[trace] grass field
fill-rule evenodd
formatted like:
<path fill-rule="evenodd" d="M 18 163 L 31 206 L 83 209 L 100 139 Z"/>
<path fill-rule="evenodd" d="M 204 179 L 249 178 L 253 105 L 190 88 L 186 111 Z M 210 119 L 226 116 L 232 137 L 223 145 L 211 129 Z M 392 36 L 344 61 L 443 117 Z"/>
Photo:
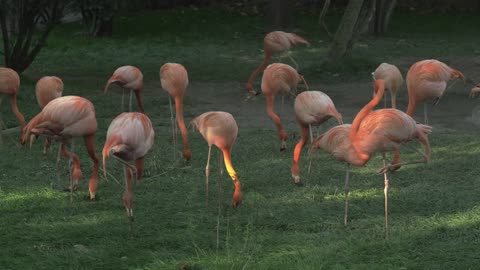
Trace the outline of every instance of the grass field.
<path fill-rule="evenodd" d="M 21 76 L 22 82 L 18 104 L 28 120 L 40 111 L 34 95 L 34 84 L 42 75 L 58 75 L 65 81 L 65 94 L 86 96 L 95 104 L 99 127 L 96 138 L 97 154 L 102 149 L 108 124 L 119 112 L 120 96 L 113 90 L 106 96 L 101 92 L 105 83 L 117 66 L 129 64 L 140 67 L 145 75 L 145 107 L 156 129 L 155 146 L 146 158 L 146 175 L 135 188 L 134 211 L 136 218 L 131 234 L 122 201 L 123 177 L 120 165 L 113 161 L 108 162 L 108 177 L 100 177 L 97 202 L 87 200 L 87 184 L 92 165 L 80 140 L 74 146 L 81 158 L 84 177 L 71 205 L 68 193 L 61 191 L 68 184 L 67 161 L 62 160 L 61 179 L 57 179 L 54 165 L 57 146 L 47 155 L 42 154 L 42 139 L 30 149 L 20 147 L 16 136 L 5 136 L 0 152 L 0 269 L 338 269 L 476 269 L 480 259 L 477 249 L 480 238 L 480 183 L 478 126 L 471 125 L 469 129 L 437 128 L 431 136 L 432 160 L 430 164 L 405 167 L 390 176 L 390 240 L 384 239 L 383 177 L 374 174 L 381 165 L 380 157 L 373 158 L 366 167 L 353 169 L 351 174 L 349 226 L 343 226 L 343 183 L 345 166 L 322 153 L 313 161 L 311 176 L 307 176 L 307 154 L 303 153 L 301 166 L 303 179 L 308 185 L 300 188 L 291 184 L 290 169 L 294 140 L 290 140 L 288 151 L 280 152 L 272 123 L 259 130 L 241 122 L 232 158 L 244 188 L 244 203 L 237 209 L 229 208 L 233 187 L 228 175 L 219 173 L 219 152 L 214 150 L 209 205 L 205 203 L 205 169 L 208 147 L 199 133 L 190 133 L 193 158 L 188 166 L 173 159 L 167 96 L 159 86 L 158 71 L 164 62 L 180 62 L 187 67 L 191 83 L 204 82 L 216 89 L 223 84 L 238 84 L 238 88 L 224 89 L 233 95 L 231 106 L 240 103 L 245 80 L 261 59 L 262 19 L 198 10 L 185 9 L 137 14 L 124 14 L 117 18 L 113 38 L 96 40 L 83 36 L 81 26 L 74 24 L 61 25 L 52 33 L 48 43 L 31 67 Z M 355 47 L 351 56 L 334 65 L 323 65 L 328 41 L 314 23 L 317 18 L 302 14 L 296 19 L 303 35 L 313 43 L 310 47 L 295 49 L 292 53 L 306 78 L 311 78 L 312 84 L 327 83 L 332 85 L 349 83 L 353 86 L 370 81 L 369 73 L 382 61 L 409 63 L 414 59 L 435 58 L 453 60 L 479 57 L 478 16 L 419 16 L 411 14 L 395 14 L 389 35 L 362 39 Z M 191 86 L 186 98 L 185 119 L 190 120 L 196 115 L 192 111 L 216 109 L 215 93 L 212 89 L 210 102 L 198 103 Z M 0 111 L 8 128 L 18 126 L 6 98 Z M 468 66 L 463 72 L 475 81 L 479 81 L 478 66 Z M 438 106 L 453 111 L 464 105 L 445 100 Z M 407 149 L 402 155 L 405 160 L 415 159 L 417 154 Z M 442 123 L 442 118 L 432 118 L 433 123 Z M 288 128 L 288 133 L 299 133 L 296 128 Z M 452 95 L 451 100 L 460 100 L 460 96 Z M 356 103 L 342 105 L 357 108 Z M 249 103 L 253 107 L 263 104 Z"/>

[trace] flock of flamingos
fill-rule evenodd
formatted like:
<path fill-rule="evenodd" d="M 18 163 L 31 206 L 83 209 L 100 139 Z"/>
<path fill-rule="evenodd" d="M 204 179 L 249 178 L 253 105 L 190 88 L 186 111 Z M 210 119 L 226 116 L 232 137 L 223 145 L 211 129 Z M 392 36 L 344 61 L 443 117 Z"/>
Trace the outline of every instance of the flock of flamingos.
<path fill-rule="evenodd" d="M 328 95 L 320 91 L 305 91 L 296 96 L 294 107 L 296 118 L 301 130 L 301 140 L 295 145 L 291 170 L 294 184 L 301 185 L 299 161 L 302 148 L 310 140 L 310 152 L 320 148 L 347 164 L 345 183 L 345 204 L 344 223 L 347 224 L 349 165 L 364 166 L 375 153 L 382 153 L 383 167 L 377 172 L 384 175 L 385 215 L 385 229 L 388 237 L 388 173 L 408 164 L 430 162 L 430 146 L 428 136 L 432 130 L 427 117 L 427 103 L 436 104 L 445 91 L 448 81 L 457 78 L 465 79 L 462 73 L 437 60 L 425 60 L 414 63 L 410 68 L 406 77 L 409 99 L 407 113 L 396 109 L 395 97 L 403 82 L 402 74 L 396 66 L 384 62 L 372 73 L 374 84 L 373 99 L 360 110 L 351 124 L 344 124 L 341 115 Z M 42 111 L 25 125 L 25 121 L 16 104 L 16 96 L 20 83 L 18 74 L 10 68 L 0 68 L 0 94 L 9 94 L 13 111 L 21 123 L 21 143 L 32 142 L 40 135 L 46 136 L 44 152 L 49 148 L 52 141 L 60 142 L 59 153 L 70 160 L 70 189 L 72 193 L 82 176 L 79 157 L 67 148 L 73 137 L 83 137 L 89 154 L 94 163 L 89 183 L 90 199 L 94 201 L 98 183 L 99 161 L 95 150 L 94 139 L 97 127 L 94 105 L 87 99 L 77 96 L 62 96 L 63 82 L 59 77 L 43 77 L 37 82 L 35 93 Z M 117 84 L 125 90 L 130 90 L 130 111 L 132 111 L 132 95 L 135 94 L 140 112 L 123 112 L 110 123 L 102 153 L 104 174 L 106 159 L 113 157 L 123 164 L 125 179 L 123 202 L 129 219 L 133 221 L 133 204 L 132 181 L 138 180 L 144 174 L 144 157 L 153 145 L 155 136 L 151 121 L 145 113 L 142 100 L 143 76 L 138 68 L 124 65 L 116 70 L 106 84 L 105 93 L 111 84 Z M 293 93 L 300 82 L 306 83 L 303 77 L 297 72 L 298 66 L 292 58 L 296 68 L 280 63 L 268 64 L 272 56 L 284 52 L 299 43 L 310 44 L 304 38 L 292 33 L 273 31 L 264 37 L 264 60 L 249 78 L 246 87 L 248 95 L 258 95 L 253 86 L 256 76 L 263 71 L 261 89 L 266 99 L 267 113 L 275 123 L 280 141 L 280 150 L 285 150 L 287 136 L 280 119 L 273 109 L 274 97 L 280 94 Z M 234 183 L 233 206 L 239 206 L 243 200 L 240 181 L 232 165 L 231 151 L 238 132 L 236 121 L 229 112 L 211 111 L 201 114 L 190 122 L 200 132 L 209 145 L 206 169 L 207 193 L 211 147 L 215 144 L 222 152 L 226 168 Z M 177 123 L 183 139 L 183 157 L 187 162 L 192 156 L 189 146 L 187 130 L 183 118 L 183 99 L 188 83 L 187 71 L 182 64 L 168 63 L 162 66 L 159 73 L 162 87 L 174 99 L 176 123 L 172 120 L 173 141 L 175 148 Z M 418 140 L 425 148 L 425 152 L 415 149 L 422 157 L 418 160 L 405 162 L 400 159 L 399 147 L 413 140 Z M 333 117 L 339 124 L 313 140 L 311 127 L 320 125 Z M 416 105 L 425 103 L 425 124 L 419 124 L 412 118 Z M 392 108 L 374 109 L 386 92 L 390 92 Z M 386 162 L 385 156 L 386 152 L 395 152 L 391 163 Z M 475 96 L 480 90 L 480 84 L 472 89 L 470 95 Z M 122 111 L 125 98 L 122 94 Z M 173 116 L 172 104 L 170 99 L 170 109 Z"/>

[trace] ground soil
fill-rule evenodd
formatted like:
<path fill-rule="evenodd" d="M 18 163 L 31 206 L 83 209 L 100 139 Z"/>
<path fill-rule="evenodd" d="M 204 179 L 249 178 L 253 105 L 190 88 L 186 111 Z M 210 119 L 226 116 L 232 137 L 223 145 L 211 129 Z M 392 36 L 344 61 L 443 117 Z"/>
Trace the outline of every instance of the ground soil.
<path fill-rule="evenodd" d="M 207 82 L 191 82 L 187 94 L 190 108 L 186 110 L 193 117 L 206 111 L 217 110 L 230 112 L 235 118 L 240 128 L 259 128 L 275 130 L 275 126 L 266 113 L 265 98 L 261 94 L 245 102 L 246 93 L 244 87 L 245 81 L 215 83 Z M 480 58 L 469 58 L 464 57 L 449 59 L 448 64 L 464 73 L 469 81 L 465 84 L 460 80 L 450 82 L 445 93 L 437 106 L 428 105 L 429 124 L 433 126 L 435 132 L 447 131 L 452 129 L 468 132 L 475 132 L 480 129 L 480 97 L 476 99 L 469 99 L 468 94 L 474 83 L 480 82 Z M 310 90 L 319 90 L 329 95 L 336 105 L 337 109 L 343 116 L 345 123 L 350 123 L 355 115 L 369 100 L 372 94 L 372 86 L 369 80 L 371 71 L 365 71 L 366 80 L 360 81 L 348 82 L 333 84 L 324 84 L 315 80 L 315 78 L 306 78 L 310 86 Z M 294 96 L 285 96 L 282 110 L 282 97 L 277 97 L 275 101 L 275 110 L 279 115 L 288 132 L 299 134 L 293 110 Z M 408 96 L 406 86 L 404 83 L 397 98 L 398 109 L 405 111 L 408 103 Z M 407 69 L 418 59 L 404 58 L 400 60 L 398 65 L 405 78 Z M 423 124 L 423 105 L 419 105 L 416 110 L 415 119 Z M 256 83 L 256 90 L 260 92 L 260 77 Z M 305 90 L 304 86 L 300 85 L 298 90 Z M 330 120 L 330 125 L 335 125 L 334 121 Z M 390 106 L 390 96 L 387 103 Z"/>

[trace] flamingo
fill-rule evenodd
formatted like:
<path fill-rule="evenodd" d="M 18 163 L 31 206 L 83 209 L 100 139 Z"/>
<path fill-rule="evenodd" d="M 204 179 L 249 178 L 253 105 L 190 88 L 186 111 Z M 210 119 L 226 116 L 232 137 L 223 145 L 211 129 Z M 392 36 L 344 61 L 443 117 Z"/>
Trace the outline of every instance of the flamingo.
<path fill-rule="evenodd" d="M 480 93 L 480 84 L 478 84 L 474 86 L 471 90 L 469 94 L 469 97 L 472 98 L 476 97 L 476 95 Z"/>
<path fill-rule="evenodd" d="M 260 65 L 250 76 L 247 82 L 246 86 L 247 92 L 253 95 L 257 95 L 257 92 L 253 88 L 253 82 L 256 77 L 260 72 L 264 70 L 268 63 L 270 59 L 274 54 L 278 54 L 287 51 L 292 47 L 297 44 L 301 43 L 309 45 L 308 41 L 298 35 L 293 33 L 289 33 L 281 31 L 274 31 L 267 34 L 264 39 L 264 59 Z M 292 57 L 288 55 L 296 67 L 295 69 L 298 70 L 298 65 Z"/>
<path fill-rule="evenodd" d="M 347 224 L 349 165 L 358 166 L 364 166 L 375 152 L 381 152 L 384 166 L 377 173 L 384 173 L 385 219 L 385 229 L 387 239 L 388 237 L 388 197 L 389 181 L 387 174 L 390 168 L 399 165 L 426 163 L 430 162 L 430 157 L 431 151 L 428 137 L 433 127 L 416 123 L 414 119 L 402 111 L 395 109 L 384 109 L 372 111 L 382 98 L 384 93 L 384 80 L 375 80 L 376 96 L 358 112 L 351 125 L 340 125 L 333 128 L 316 138 L 310 146 L 311 151 L 319 148 L 331 153 L 337 160 L 348 162 L 345 183 L 345 206 L 344 223 Z M 385 152 L 398 151 L 400 146 L 405 144 L 413 140 L 418 140 L 421 144 L 425 146 L 425 153 L 417 150 L 423 158 L 415 161 L 403 162 L 400 164 L 386 164 L 385 157 Z"/>
<path fill-rule="evenodd" d="M 133 174 L 136 181 L 143 176 L 144 170 L 144 157 L 151 148 L 154 142 L 154 131 L 150 119 L 144 114 L 136 112 L 124 113 L 117 116 L 111 123 L 108 129 L 105 144 L 102 151 L 103 161 L 103 170 L 106 177 L 106 160 L 111 156 L 123 164 L 125 179 L 125 190 L 123 194 L 123 201 L 129 220 L 133 222 L 133 196 L 131 179 Z M 128 164 L 128 161 L 134 161 L 135 165 Z"/>
<path fill-rule="evenodd" d="M 401 73 L 398 68 L 394 65 L 386 63 L 381 63 L 377 68 L 372 74 L 373 80 L 379 79 L 383 79 L 385 82 L 385 90 L 390 92 L 392 108 L 396 108 L 396 97 L 399 90 L 403 83 L 403 78 Z M 386 100 L 384 96 L 384 107 L 386 107 Z M 372 94 L 375 95 L 375 93 Z"/>
<path fill-rule="evenodd" d="M 22 136 L 22 132 L 24 128 L 25 124 L 25 119 L 23 115 L 19 110 L 16 101 L 17 94 L 19 89 L 20 83 L 19 75 L 13 69 L 2 67 L 0 67 L 0 106 L 4 95 L 10 96 L 10 99 L 12 110 L 18 119 L 20 123 L 20 132 L 21 132 L 20 136 Z M 3 124 L 0 114 L 0 131 L 1 131 Z M 1 141 L 1 133 L 0 135 L 0 143 Z"/>
<path fill-rule="evenodd" d="M 465 77 L 461 72 L 450 67 L 444 63 L 434 59 L 430 59 L 417 62 L 410 67 L 406 78 L 409 97 L 409 101 L 407 111 L 407 115 L 414 116 L 415 108 L 418 103 L 424 102 L 424 118 L 425 124 L 428 124 L 427 107 L 427 103 L 433 103 L 433 105 L 438 104 L 439 100 L 443 95 L 448 81 L 455 78 L 461 78 L 465 81 Z"/>
<path fill-rule="evenodd" d="M 129 111 L 132 111 L 132 92 L 134 92 L 141 112 L 145 113 L 141 94 L 144 86 L 143 79 L 143 75 L 141 71 L 137 67 L 131 66 L 121 66 L 115 70 L 105 86 L 104 93 L 106 93 L 110 85 L 114 83 L 118 85 L 124 89 L 130 89 Z M 122 96 L 122 112 L 124 109 L 124 97 L 125 91 L 123 91 Z"/>
<path fill-rule="evenodd" d="M 297 71 L 287 64 L 275 63 L 270 65 L 266 68 L 262 78 L 262 91 L 266 99 L 267 113 L 274 122 L 276 126 L 279 138 L 280 138 L 281 144 L 280 150 L 282 151 L 286 149 L 286 145 L 287 135 L 284 129 L 281 121 L 278 115 L 273 111 L 275 96 L 279 94 L 291 93 L 294 88 L 295 90 L 299 82 L 303 80 L 305 82 L 303 76 L 299 75 Z"/>
<path fill-rule="evenodd" d="M 63 81 L 59 77 L 53 76 L 44 76 L 37 81 L 35 89 L 36 98 L 39 105 L 42 110 L 51 100 L 62 96 L 63 91 L 64 87 Z M 44 148 L 43 153 L 45 154 L 49 148 L 51 144 L 51 140 L 47 137 L 44 144 Z M 32 144 L 35 135 L 34 134 L 30 141 Z"/>
<path fill-rule="evenodd" d="M 225 165 L 227 171 L 233 181 L 235 187 L 232 200 L 232 204 L 235 208 L 241 204 L 243 195 L 241 189 L 241 183 L 232 165 L 231 158 L 231 152 L 238 133 L 238 127 L 234 118 L 230 113 L 218 111 L 210 111 L 202 114 L 191 121 L 191 123 L 202 135 L 207 142 L 209 147 L 207 162 L 205 173 L 206 173 L 206 185 L 207 203 L 208 201 L 208 191 L 209 169 L 211 150 L 212 144 L 216 146 L 222 151 Z"/>
<path fill-rule="evenodd" d="M 333 102 L 328 95 L 320 91 L 305 91 L 297 96 L 294 103 L 294 108 L 296 119 L 301 129 L 301 138 L 295 147 L 292 166 L 291 167 L 291 171 L 294 183 L 301 186 L 300 176 L 299 160 L 302 148 L 304 147 L 309 138 L 313 138 L 312 133 L 311 126 L 317 126 L 327 121 L 329 118 L 334 117 L 339 124 L 343 124 L 342 117 L 337 111 Z"/>
<path fill-rule="evenodd" d="M 186 161 L 191 160 L 191 152 L 188 141 L 188 132 L 183 119 L 183 99 L 188 83 L 188 75 L 184 66 L 176 63 L 165 63 L 160 69 L 159 73 L 162 87 L 168 94 L 174 98 L 175 104 L 175 111 L 176 119 L 182 135 L 183 141 L 183 156 Z M 174 147 L 174 158 L 176 155 L 176 128 L 174 125 L 172 106 L 170 96 L 169 98 L 170 110 L 171 114 L 172 128 Z"/>
<path fill-rule="evenodd" d="M 98 184 L 98 158 L 96 154 L 94 142 L 97 125 L 94 106 L 90 101 L 82 97 L 74 96 L 62 96 L 51 101 L 25 126 L 21 141 L 24 145 L 32 134 L 37 135 L 44 135 L 61 142 L 61 152 L 63 156 L 69 158 L 72 162 L 72 166 L 70 167 L 71 181 L 69 189 L 73 192 L 82 176 L 79 157 L 74 153 L 69 151 L 66 146 L 76 137 L 83 137 L 87 148 L 88 153 L 93 162 L 93 168 L 91 177 L 89 183 L 89 192 L 91 200 L 95 200 Z M 71 192 L 71 200 L 73 196 Z"/>

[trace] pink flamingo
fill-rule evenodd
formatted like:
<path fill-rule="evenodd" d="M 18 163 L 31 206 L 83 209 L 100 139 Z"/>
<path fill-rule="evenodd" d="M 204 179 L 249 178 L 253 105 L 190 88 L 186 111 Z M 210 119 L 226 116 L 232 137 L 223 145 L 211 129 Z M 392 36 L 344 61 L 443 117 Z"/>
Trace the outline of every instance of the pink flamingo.
<path fill-rule="evenodd" d="M 328 95 L 320 91 L 305 91 L 297 96 L 294 103 L 294 108 L 296 119 L 300 126 L 301 130 L 301 138 L 295 147 L 294 151 L 293 162 L 291 167 L 291 171 L 294 183 L 301 186 L 300 176 L 299 160 L 302 148 L 304 147 L 309 138 L 313 138 L 312 133 L 311 126 L 318 126 L 327 121 L 329 118 L 334 117 L 339 124 L 343 124 L 342 118 L 336 109 L 334 104 Z"/>
<path fill-rule="evenodd" d="M 70 152 L 65 145 L 71 143 L 72 139 L 76 137 L 83 137 L 87 148 L 88 153 L 93 162 L 93 166 L 92 175 L 89 182 L 89 191 L 91 200 L 95 200 L 96 193 L 98 185 L 98 158 L 95 151 L 94 139 L 97 128 L 97 123 L 93 104 L 88 100 L 82 97 L 74 96 L 59 97 L 49 102 L 25 127 L 22 137 L 22 144 L 25 144 L 31 134 L 38 135 L 44 135 L 61 142 L 61 150 L 63 156 L 69 158 L 72 162 L 70 169 L 71 181 L 69 189 L 72 193 L 82 177 L 79 158 L 75 153 Z M 73 200 L 72 194 L 70 199 Z"/>
<path fill-rule="evenodd" d="M 306 85 L 303 76 L 299 75 L 297 71 L 287 64 L 275 63 L 270 65 L 266 68 L 262 78 L 262 91 L 266 99 L 267 113 L 274 122 L 276 126 L 281 145 L 280 150 L 282 151 L 286 149 L 286 145 L 287 135 L 284 129 L 281 121 L 278 115 L 274 111 L 274 97 L 279 94 L 292 93 L 292 90 L 296 89 L 299 82 L 303 80 Z"/>
<path fill-rule="evenodd" d="M 476 94 L 477 96 L 480 92 L 480 84 L 478 84 L 474 86 L 471 90 L 469 94 L 469 97 L 472 98 L 476 97 Z"/>
<path fill-rule="evenodd" d="M 160 69 L 160 78 L 162 87 L 169 95 L 174 97 L 175 105 L 175 111 L 176 119 L 182 135 L 183 141 L 183 156 L 186 161 L 191 160 L 191 152 L 188 141 L 188 132 L 183 119 L 183 99 L 188 83 L 188 75 L 184 66 L 176 63 L 165 63 Z M 172 128 L 174 147 L 174 158 L 176 155 L 176 127 L 174 124 L 172 106 L 170 96 L 169 99 L 171 116 Z"/>
<path fill-rule="evenodd" d="M 235 208 L 241 204 L 243 195 L 241 189 L 240 179 L 238 177 L 232 165 L 231 158 L 231 152 L 238 133 L 238 127 L 234 118 L 230 113 L 218 111 L 210 111 L 202 114 L 191 121 L 191 124 L 202 134 L 203 138 L 208 142 L 209 148 L 206 169 L 206 182 L 207 204 L 208 202 L 208 191 L 209 169 L 211 150 L 212 144 L 218 147 L 222 152 L 226 169 L 232 180 L 235 188 L 232 200 L 232 204 Z"/>
<path fill-rule="evenodd" d="M 394 65 L 386 63 L 381 63 L 377 68 L 372 74 L 374 80 L 381 79 L 385 81 L 385 92 L 390 92 L 392 108 L 396 108 L 396 97 L 399 90 L 403 83 L 403 78 L 401 73 L 399 69 Z M 386 99 L 384 96 L 384 107 L 386 107 Z M 375 95 L 375 93 L 372 94 Z"/>
<path fill-rule="evenodd" d="M 24 117 L 18 108 L 16 101 L 16 96 L 17 96 L 20 84 L 20 80 L 17 72 L 10 68 L 0 67 L 0 106 L 4 95 L 10 96 L 10 99 L 12 110 L 18 119 L 20 123 L 20 128 L 21 136 L 25 125 L 25 121 Z M 0 132 L 4 124 L 0 116 Z M 1 142 L 1 133 L 0 135 L 0 144 Z"/>
<path fill-rule="evenodd" d="M 141 71 L 137 67 L 131 66 L 123 66 L 116 69 L 108 81 L 103 92 L 106 93 L 111 83 L 113 83 L 118 85 L 124 89 L 130 89 L 129 111 L 132 111 L 132 93 L 134 92 L 141 112 L 145 113 L 142 100 L 142 93 L 144 85 L 143 80 L 143 75 Z M 122 112 L 124 109 L 124 97 L 125 91 L 123 91 L 122 96 L 122 104 L 121 102 Z"/>
<path fill-rule="evenodd" d="M 342 125 L 334 127 L 314 140 L 310 147 L 311 150 L 319 148 L 331 153 L 338 160 L 345 161 L 349 164 L 356 166 L 364 166 L 373 154 L 377 152 L 382 153 L 384 167 L 377 172 L 384 174 L 385 220 L 386 237 L 388 238 L 388 197 L 389 181 L 387 175 L 389 169 L 398 165 L 402 165 L 422 163 L 428 163 L 430 159 L 430 147 L 428 136 L 431 132 L 431 127 L 426 125 L 418 124 L 408 114 L 396 109 L 384 109 L 372 111 L 382 98 L 384 93 L 384 80 L 375 80 L 376 96 L 366 105 L 360 111 L 356 116 L 351 125 Z M 416 150 L 423 156 L 419 160 L 407 162 L 403 162 L 400 164 L 386 164 L 385 159 L 385 152 L 398 151 L 400 146 L 405 144 L 413 140 L 417 140 L 426 147 L 426 154 Z M 348 165 L 345 182 L 345 208 L 344 223 L 347 223 L 349 167 Z"/>
<path fill-rule="evenodd" d="M 409 97 L 409 101 L 407 110 L 407 114 L 413 117 L 416 105 L 422 102 L 424 103 L 424 118 L 425 124 L 428 124 L 427 107 L 427 103 L 431 103 L 434 105 L 438 104 L 439 100 L 443 95 L 446 89 L 447 83 L 450 80 L 456 78 L 461 78 L 465 81 L 465 77 L 461 72 L 450 67 L 444 63 L 434 59 L 430 59 L 417 62 L 410 67 L 406 78 Z"/>
<path fill-rule="evenodd" d="M 53 76 L 44 76 L 37 81 L 35 89 L 36 98 L 39 105 L 42 110 L 51 100 L 56 98 L 61 97 L 63 92 L 64 86 L 63 81 L 59 77 Z M 45 154 L 51 145 L 51 140 L 47 137 L 45 140 L 43 153 Z M 35 134 L 34 134 L 29 143 L 33 143 Z"/>
<path fill-rule="evenodd" d="M 247 92 L 253 95 L 257 95 L 257 92 L 253 88 L 253 82 L 255 78 L 260 72 L 264 70 L 268 63 L 270 59 L 274 54 L 278 54 L 287 51 L 292 47 L 297 44 L 302 43 L 308 45 L 310 43 L 300 36 L 293 33 L 288 33 L 281 31 L 274 31 L 267 34 L 264 39 L 264 59 L 260 65 L 250 76 L 247 82 L 246 86 Z M 296 67 L 295 69 L 298 70 L 298 65 L 292 57 L 289 54 L 288 56 L 293 62 Z"/>
<path fill-rule="evenodd" d="M 123 113 L 117 116 L 111 123 L 108 129 L 105 144 L 102 152 L 104 173 L 106 177 L 106 160 L 111 156 L 123 164 L 125 179 L 125 190 L 123 194 L 123 201 L 129 220 L 133 222 L 133 196 L 131 179 L 133 174 L 136 181 L 143 176 L 144 170 L 144 157 L 148 151 L 152 148 L 154 141 L 154 131 L 150 120 L 145 114 L 134 112 L 129 113 Z M 128 161 L 134 161 L 135 165 L 128 164 Z"/>

